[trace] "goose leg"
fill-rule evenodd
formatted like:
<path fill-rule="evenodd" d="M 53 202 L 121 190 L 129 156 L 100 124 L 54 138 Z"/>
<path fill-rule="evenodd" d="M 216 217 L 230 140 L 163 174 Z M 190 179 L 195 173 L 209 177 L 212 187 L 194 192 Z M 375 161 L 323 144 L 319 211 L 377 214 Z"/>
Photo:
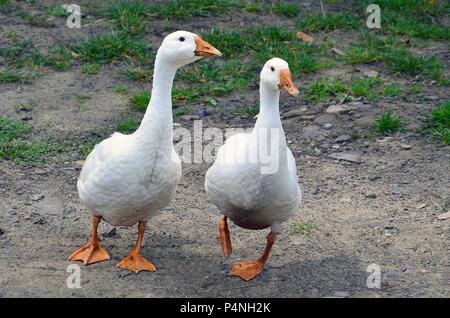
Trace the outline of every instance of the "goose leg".
<path fill-rule="evenodd" d="M 230 235 L 227 222 L 227 216 L 223 216 L 223 217 L 219 225 L 220 235 L 220 240 L 222 248 L 224 255 L 228 257 L 232 254 L 232 249 Z"/>
<path fill-rule="evenodd" d="M 267 241 L 266 246 L 263 253 L 260 257 L 256 262 L 239 262 L 234 265 L 232 269 L 230 274 L 233 275 L 238 276 L 247 281 L 253 278 L 261 273 L 267 261 L 269 254 L 274 243 L 277 235 L 275 232 L 270 232 L 267 237 Z"/>
<path fill-rule="evenodd" d="M 101 216 L 93 216 L 92 223 L 93 221 L 93 233 L 90 242 L 85 246 L 74 252 L 68 259 L 74 261 L 80 260 L 78 261 L 83 261 L 85 265 L 110 259 L 110 257 L 106 250 L 100 246 L 101 239 L 97 236 L 97 232 L 98 226 L 101 220 Z"/>
<path fill-rule="evenodd" d="M 132 271 L 136 273 L 140 271 L 156 271 L 154 265 L 141 256 L 140 249 L 141 251 L 141 244 L 144 233 L 147 225 L 147 221 L 140 221 L 138 224 L 138 237 L 137 242 L 134 248 L 130 252 L 129 256 L 122 260 L 117 266 L 118 267 Z"/>

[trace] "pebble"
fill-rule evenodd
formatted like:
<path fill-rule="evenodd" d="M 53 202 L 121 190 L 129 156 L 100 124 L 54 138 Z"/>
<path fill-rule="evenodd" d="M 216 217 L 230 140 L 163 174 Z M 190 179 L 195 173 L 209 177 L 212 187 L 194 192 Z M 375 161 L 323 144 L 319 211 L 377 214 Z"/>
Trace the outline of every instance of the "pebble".
<path fill-rule="evenodd" d="M 372 198 L 375 199 L 377 196 L 375 193 L 369 192 L 364 195 L 368 198 Z"/>
<path fill-rule="evenodd" d="M 402 190 L 397 188 L 393 190 L 392 193 L 393 194 L 397 195 L 402 193 Z"/>
<path fill-rule="evenodd" d="M 350 152 L 341 152 L 339 153 L 330 154 L 329 156 L 330 158 L 335 159 L 347 161 L 357 163 L 361 163 L 361 157 L 359 154 Z"/>
<path fill-rule="evenodd" d="M 330 130 L 332 128 L 332 124 L 328 123 L 326 123 L 321 127 L 326 130 Z"/>
<path fill-rule="evenodd" d="M 450 218 L 450 212 L 448 212 L 446 213 L 440 214 L 438 217 L 439 220 L 444 220 Z"/>
<path fill-rule="evenodd" d="M 311 2 L 305 1 L 304 2 L 300 2 L 299 5 L 305 7 L 310 7 L 311 6 Z"/>
<path fill-rule="evenodd" d="M 342 135 L 338 137 L 337 138 L 335 141 L 336 142 L 345 142 L 351 140 L 351 136 L 347 135 Z"/>
<path fill-rule="evenodd" d="M 398 272 L 396 271 L 391 270 L 389 271 L 385 274 L 386 278 L 394 278 L 398 276 Z"/>
<path fill-rule="evenodd" d="M 198 116 L 201 118 L 203 118 L 203 117 L 211 115 L 211 111 L 205 108 L 199 108 L 197 111 Z"/>
<path fill-rule="evenodd" d="M 343 107 L 339 105 L 331 105 L 327 108 L 326 113 L 331 114 L 339 114 L 343 113 L 348 112 L 348 109 Z"/>
<path fill-rule="evenodd" d="M 117 229 L 115 227 L 113 228 L 112 229 L 108 231 L 103 233 L 102 236 L 105 237 L 113 237 L 120 234 L 117 233 Z"/>
<path fill-rule="evenodd" d="M 302 132 L 305 139 L 311 139 L 317 141 L 322 141 L 326 139 L 327 135 L 327 133 L 321 130 L 320 130 L 319 126 L 313 125 L 309 126 L 307 126 L 303 128 Z"/>
<path fill-rule="evenodd" d="M 402 149 L 409 150 L 413 147 L 412 146 L 405 144 L 400 144 L 400 146 Z"/>
<path fill-rule="evenodd" d="M 31 201 L 38 201 L 44 198 L 44 195 L 40 194 L 36 195 L 35 195 L 29 199 L 33 200 Z"/>
<path fill-rule="evenodd" d="M 333 114 L 332 114 L 326 113 L 328 114 L 324 114 L 320 115 L 314 119 L 314 123 L 319 124 L 331 123 L 335 123 L 337 121 L 337 117 Z"/>

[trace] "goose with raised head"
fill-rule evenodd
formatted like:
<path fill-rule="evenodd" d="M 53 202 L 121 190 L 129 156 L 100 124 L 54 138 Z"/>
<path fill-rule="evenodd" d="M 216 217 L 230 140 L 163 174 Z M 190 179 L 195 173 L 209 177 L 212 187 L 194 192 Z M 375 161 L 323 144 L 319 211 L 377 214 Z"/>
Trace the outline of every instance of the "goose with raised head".
<path fill-rule="evenodd" d="M 223 253 L 227 256 L 231 255 L 232 249 L 227 220 L 229 218 L 238 226 L 246 229 L 257 230 L 270 227 L 271 231 L 267 238 L 266 248 L 260 258 L 255 262 L 240 262 L 234 265 L 231 274 L 239 276 L 245 280 L 250 280 L 262 272 L 277 235 L 280 231 L 280 224 L 296 213 L 301 201 L 301 191 L 299 185 L 295 160 L 291 151 L 287 146 L 286 140 L 279 112 L 279 101 L 280 89 L 296 97 L 300 92 L 292 81 L 288 63 L 278 58 L 274 58 L 266 62 L 260 74 L 260 111 L 253 129 L 250 133 L 237 134 L 227 139 L 224 145 L 219 148 L 215 162 L 206 174 L 205 183 L 206 194 L 224 216 L 219 225 L 220 237 Z"/>
<path fill-rule="evenodd" d="M 176 70 L 199 59 L 203 56 L 221 56 L 220 52 L 197 35 L 186 31 L 177 31 L 166 36 L 158 50 L 156 57 L 151 98 L 141 124 L 133 134 L 125 135 L 116 132 L 109 138 L 96 145 L 94 149 L 88 156 L 82 169 L 77 185 L 80 199 L 93 216 L 93 234 L 89 243 L 72 254 L 68 259 L 81 261 L 88 264 L 110 259 L 109 255 L 100 244 L 101 239 L 97 235 L 97 228 L 100 221 L 104 220 L 114 226 L 130 226 L 138 223 L 138 239 L 135 247 L 126 258 L 116 266 L 136 272 L 144 270 L 155 271 L 155 266 L 141 256 L 141 244 L 148 220 L 160 213 L 162 208 L 168 205 L 182 175 L 180 159 L 174 150 L 173 139 L 173 123 L 171 93 Z"/>

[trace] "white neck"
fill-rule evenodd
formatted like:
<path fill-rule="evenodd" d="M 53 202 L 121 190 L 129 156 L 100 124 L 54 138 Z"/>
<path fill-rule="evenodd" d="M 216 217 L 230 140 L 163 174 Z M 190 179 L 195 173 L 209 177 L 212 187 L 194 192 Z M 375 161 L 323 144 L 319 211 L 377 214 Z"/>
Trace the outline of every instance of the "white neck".
<path fill-rule="evenodd" d="M 155 62 L 151 99 L 147 107 L 147 109 L 140 126 L 135 134 L 147 140 L 151 140 L 150 135 L 154 138 L 160 138 L 164 140 L 168 140 L 172 143 L 173 126 L 171 93 L 174 79 L 177 67 L 162 60 L 157 56 Z"/>
<path fill-rule="evenodd" d="M 282 126 L 279 111 L 279 101 L 280 91 L 271 89 L 267 87 L 261 81 L 260 88 L 260 110 L 257 121 L 256 120 L 255 128 L 282 128 Z"/>
<path fill-rule="evenodd" d="M 286 158 L 286 139 L 282 125 L 279 110 L 279 102 L 280 90 L 274 90 L 261 83 L 260 86 L 260 111 L 252 133 L 256 141 L 261 140 L 267 140 L 266 149 L 271 149 L 272 137 L 278 138 L 279 153 L 280 155 L 279 159 L 282 163 Z M 275 132 L 275 136 L 271 135 Z M 259 139 L 264 138 L 266 139 Z"/>

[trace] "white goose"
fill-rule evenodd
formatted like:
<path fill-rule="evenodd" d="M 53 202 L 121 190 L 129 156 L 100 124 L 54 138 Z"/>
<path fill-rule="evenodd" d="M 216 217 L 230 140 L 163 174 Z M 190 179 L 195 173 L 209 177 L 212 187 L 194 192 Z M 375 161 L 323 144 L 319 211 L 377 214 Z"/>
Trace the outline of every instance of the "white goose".
<path fill-rule="evenodd" d="M 96 146 L 87 158 L 80 175 L 77 185 L 80 198 L 93 216 L 93 234 L 89 243 L 72 254 L 68 259 L 81 261 L 88 264 L 110 259 L 109 255 L 100 245 L 101 240 L 97 235 L 97 227 L 102 218 L 113 226 L 130 226 L 137 223 L 139 232 L 136 246 L 124 260 L 116 266 L 136 272 L 143 270 L 154 271 L 156 267 L 140 255 L 142 237 L 146 228 L 147 220 L 159 214 L 161 209 L 168 205 L 181 177 L 181 163 L 173 145 L 173 126 L 171 94 L 173 81 L 177 69 L 199 59 L 203 56 L 222 55 L 219 51 L 195 34 L 184 31 L 178 31 L 168 35 L 163 41 L 156 56 L 151 99 L 141 124 L 137 131 L 130 135 L 116 133 Z"/>
<path fill-rule="evenodd" d="M 279 98 L 280 90 L 284 90 L 297 97 L 299 91 L 292 81 L 288 63 L 278 58 L 273 58 L 264 65 L 260 77 L 260 112 L 253 130 L 249 133 L 237 134 L 229 138 L 226 142 L 218 151 L 215 163 L 207 172 L 205 182 L 206 194 L 224 215 L 219 225 L 221 242 L 223 253 L 227 256 L 231 255 L 232 250 L 230 236 L 227 223 L 228 216 L 237 225 L 243 228 L 255 230 L 271 227 L 271 231 L 267 238 L 267 245 L 261 257 L 255 262 L 240 262 L 234 265 L 231 274 L 239 276 L 245 280 L 250 280 L 262 272 L 277 234 L 280 230 L 280 224 L 296 213 L 301 201 L 301 192 L 299 187 L 295 160 L 290 150 L 287 146 L 279 112 Z"/>

